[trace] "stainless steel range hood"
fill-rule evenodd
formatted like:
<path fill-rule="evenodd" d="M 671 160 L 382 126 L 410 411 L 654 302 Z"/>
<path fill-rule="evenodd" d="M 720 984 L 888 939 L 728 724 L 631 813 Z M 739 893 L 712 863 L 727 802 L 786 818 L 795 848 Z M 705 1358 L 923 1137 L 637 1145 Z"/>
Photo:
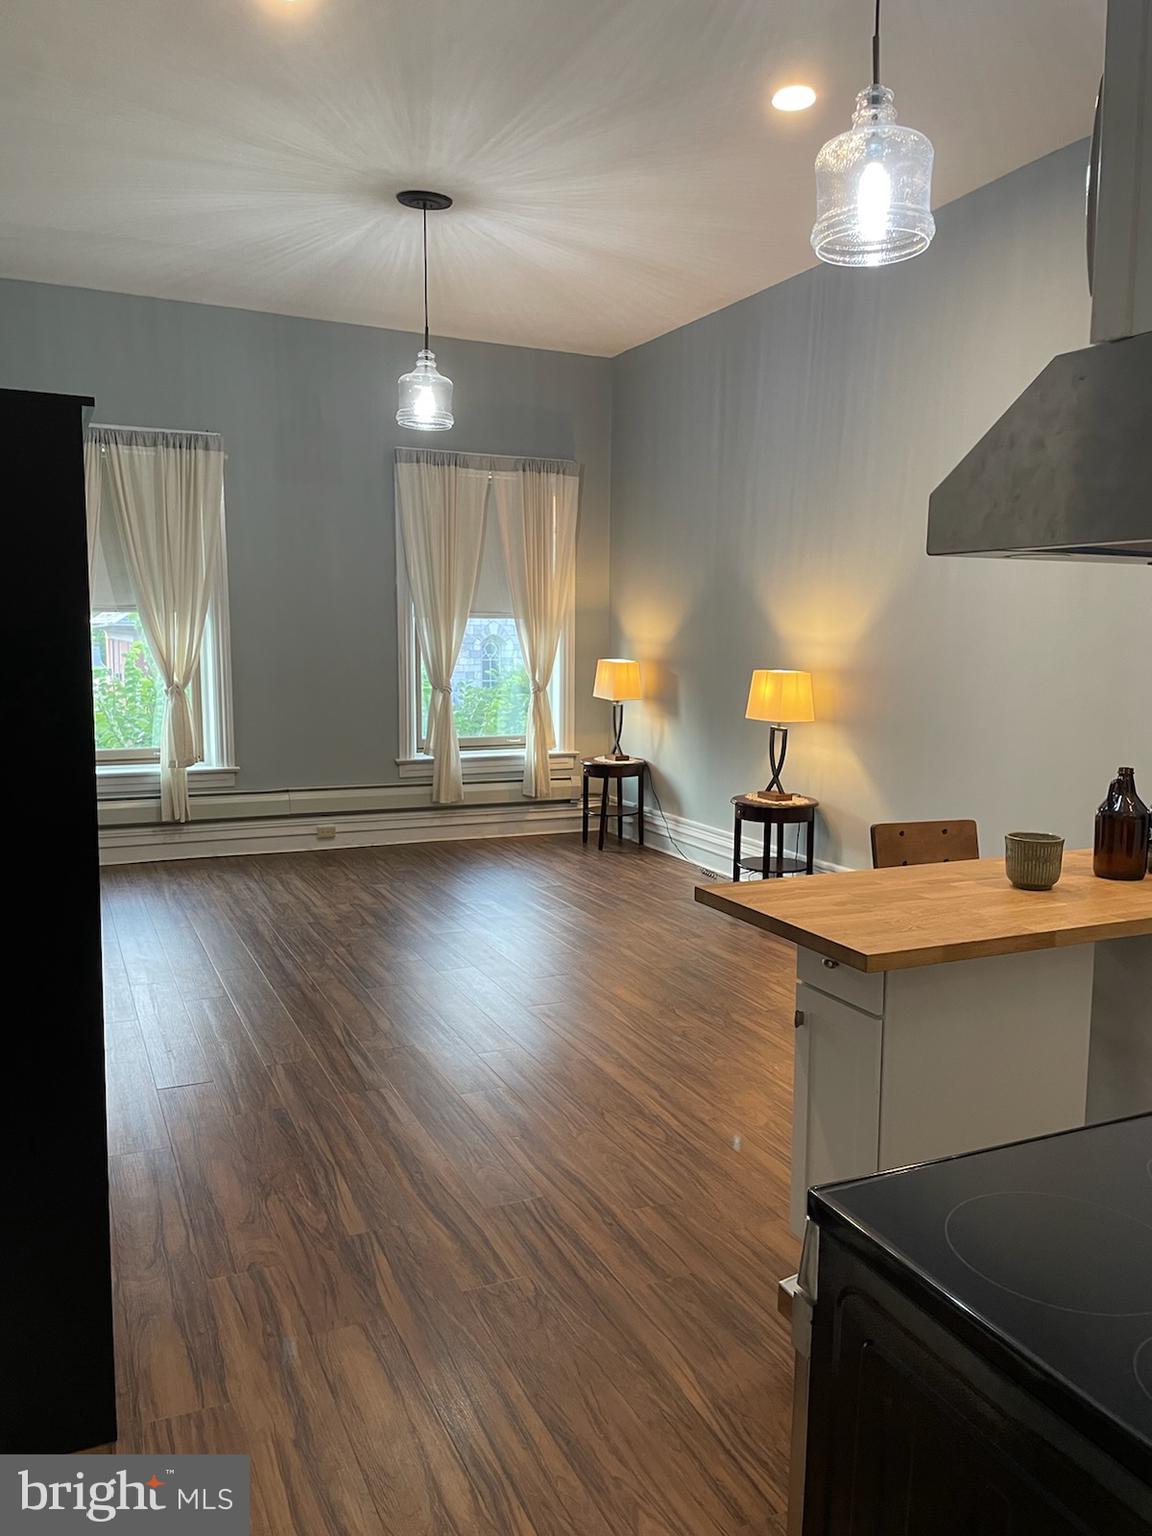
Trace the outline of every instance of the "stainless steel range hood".
<path fill-rule="evenodd" d="M 1152 332 L 1057 356 L 936 489 L 929 500 L 928 554 L 1118 561 L 1152 564 Z"/>

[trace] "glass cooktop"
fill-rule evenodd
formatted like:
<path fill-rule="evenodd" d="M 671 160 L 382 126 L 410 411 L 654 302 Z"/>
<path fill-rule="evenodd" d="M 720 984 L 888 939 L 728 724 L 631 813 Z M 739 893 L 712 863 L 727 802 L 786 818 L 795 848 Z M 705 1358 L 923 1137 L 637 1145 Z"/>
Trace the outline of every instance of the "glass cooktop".
<path fill-rule="evenodd" d="M 810 1195 L 810 1214 L 822 1225 L 830 1214 L 854 1227 L 917 1274 L 918 1281 L 970 1316 L 1021 1357 L 1099 1413 L 1141 1464 L 1151 1467 L 1152 1439 L 1152 1117 L 1151 1113 L 831 1186 Z"/>

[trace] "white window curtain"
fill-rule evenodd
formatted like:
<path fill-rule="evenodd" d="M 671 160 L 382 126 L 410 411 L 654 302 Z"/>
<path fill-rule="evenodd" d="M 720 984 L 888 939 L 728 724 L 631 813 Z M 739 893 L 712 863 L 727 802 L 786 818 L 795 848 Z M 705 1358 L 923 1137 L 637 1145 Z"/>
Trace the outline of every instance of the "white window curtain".
<path fill-rule="evenodd" d="M 407 573 L 413 601 L 418 642 L 432 691 L 428 713 L 426 749 L 433 759 L 432 801 L 442 804 L 460 803 L 464 798 L 459 746 L 452 704 L 451 681 L 463 640 L 476 583 L 482 549 L 489 474 L 462 455 L 415 449 L 396 449 L 396 506 Z"/>
<path fill-rule="evenodd" d="M 84 445 L 84 456 L 89 572 L 94 568 L 99 541 L 102 493 L 103 460 L 100 446 L 87 439 Z"/>
<path fill-rule="evenodd" d="M 574 598 L 575 550 L 579 489 L 578 466 L 568 461 L 518 459 L 512 472 L 494 472 L 493 487 L 514 616 L 531 688 L 531 700 L 527 719 L 523 795 L 532 798 L 546 797 L 550 789 L 550 752 L 557 746 L 549 691 L 561 637 Z"/>
<path fill-rule="evenodd" d="M 197 673 L 221 530 L 224 456 L 217 434 L 92 427 L 89 446 L 101 452 L 104 470 L 98 515 L 115 518 L 144 633 L 166 688 L 160 752 L 161 816 L 165 822 L 187 822 L 190 818 L 186 769 L 203 758 L 199 722 L 190 706 L 189 693 Z"/>

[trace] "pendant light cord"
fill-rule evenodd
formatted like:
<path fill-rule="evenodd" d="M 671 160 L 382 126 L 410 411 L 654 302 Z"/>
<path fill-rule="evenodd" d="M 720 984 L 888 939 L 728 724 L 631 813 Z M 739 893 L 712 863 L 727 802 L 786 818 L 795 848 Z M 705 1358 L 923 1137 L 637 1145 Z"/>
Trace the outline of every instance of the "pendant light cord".
<path fill-rule="evenodd" d="M 428 273 L 427 238 L 427 206 L 422 209 L 423 231 L 423 264 L 424 286 L 424 350 L 429 351 Z"/>
<path fill-rule="evenodd" d="M 880 18 L 881 0 L 876 0 L 874 31 L 872 43 L 873 85 L 880 86 Z"/>

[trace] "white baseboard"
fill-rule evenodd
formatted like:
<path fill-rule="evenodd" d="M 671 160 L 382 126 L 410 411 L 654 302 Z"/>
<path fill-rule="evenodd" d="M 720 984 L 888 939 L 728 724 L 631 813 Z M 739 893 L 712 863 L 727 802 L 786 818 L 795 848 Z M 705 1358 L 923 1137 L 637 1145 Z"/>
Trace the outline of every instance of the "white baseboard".
<path fill-rule="evenodd" d="M 732 871 L 733 838 L 731 830 L 719 828 L 670 813 L 664 814 L 647 808 L 645 818 L 645 842 L 663 851 L 697 864 L 730 880 Z M 845 872 L 848 867 L 817 858 L 814 862 L 816 870 L 822 872 Z"/>
<path fill-rule="evenodd" d="M 435 809 L 430 779 L 426 784 L 407 783 L 353 787 L 332 787 L 275 790 L 198 792 L 190 795 L 191 823 L 309 815 L 316 816 Z M 162 826 L 159 796 L 102 797 L 97 807 L 100 828 Z M 464 807 L 503 804 L 538 806 L 540 801 L 526 801 L 519 795 L 518 785 L 504 780 L 474 780 L 464 777 Z M 576 799 L 578 788 L 568 770 L 553 768 L 547 803 L 567 803 Z"/>
<path fill-rule="evenodd" d="M 101 806 L 100 860 L 103 865 L 274 852 L 391 845 L 402 843 L 552 834 L 578 831 L 581 808 L 568 798 L 569 781 L 558 776 L 553 781 L 554 800 L 548 802 L 490 803 L 508 792 L 506 786 L 491 784 L 466 785 L 467 802 L 452 808 L 412 802 L 423 794 L 430 802 L 430 791 L 411 786 L 202 796 L 193 803 L 194 821 L 180 825 L 159 824 L 158 806 L 138 801 L 106 802 Z M 725 878 L 731 879 L 732 831 L 648 808 L 644 821 L 647 844 Z M 822 872 L 843 872 L 847 867 L 817 858 L 815 868 Z M 334 836 L 320 837 L 321 828 L 333 828 Z"/>
<path fill-rule="evenodd" d="M 106 826 L 100 830 L 100 863 L 116 864 L 261 853 L 391 845 L 403 843 L 553 834 L 580 830 L 580 810 L 567 800 L 563 802 L 416 808 L 361 814 L 335 812 L 167 825 Z M 321 827 L 333 829 L 333 836 L 320 837 Z"/>
<path fill-rule="evenodd" d="M 662 851 L 698 864 L 702 867 L 731 879 L 732 837 L 717 828 L 673 814 L 662 815 L 647 808 L 645 816 L 645 842 Z"/>

